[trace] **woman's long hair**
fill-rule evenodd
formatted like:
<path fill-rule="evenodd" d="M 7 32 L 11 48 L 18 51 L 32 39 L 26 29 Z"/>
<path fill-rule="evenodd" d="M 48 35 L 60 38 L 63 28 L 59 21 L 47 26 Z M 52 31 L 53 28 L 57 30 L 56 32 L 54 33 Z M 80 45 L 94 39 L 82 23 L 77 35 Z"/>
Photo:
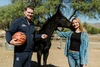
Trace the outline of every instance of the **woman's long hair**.
<path fill-rule="evenodd" d="M 88 33 L 87 32 L 85 28 L 84 28 L 80 19 L 76 17 L 77 18 L 73 18 L 72 21 L 75 20 L 79 23 L 79 27 L 80 31 Z M 75 30 L 72 26 L 71 24 L 72 30 L 72 31 L 76 31 Z"/>

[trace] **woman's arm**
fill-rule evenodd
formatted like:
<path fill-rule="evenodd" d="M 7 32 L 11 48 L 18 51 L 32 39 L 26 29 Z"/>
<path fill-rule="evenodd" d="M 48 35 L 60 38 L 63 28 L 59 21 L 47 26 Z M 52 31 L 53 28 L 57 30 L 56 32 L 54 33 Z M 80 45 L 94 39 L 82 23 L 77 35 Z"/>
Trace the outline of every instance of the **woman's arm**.
<path fill-rule="evenodd" d="M 65 38 L 69 36 L 70 32 L 62 32 L 58 30 L 56 30 L 56 34 L 57 32 L 58 36 L 63 37 Z"/>

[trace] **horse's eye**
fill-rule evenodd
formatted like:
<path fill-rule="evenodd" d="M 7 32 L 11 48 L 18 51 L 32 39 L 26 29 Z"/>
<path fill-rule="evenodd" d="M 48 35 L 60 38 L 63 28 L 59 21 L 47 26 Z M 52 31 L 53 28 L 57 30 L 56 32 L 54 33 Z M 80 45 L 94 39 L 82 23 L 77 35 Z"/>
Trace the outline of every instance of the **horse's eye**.
<path fill-rule="evenodd" d="M 65 18 L 62 18 L 62 20 L 65 20 Z"/>

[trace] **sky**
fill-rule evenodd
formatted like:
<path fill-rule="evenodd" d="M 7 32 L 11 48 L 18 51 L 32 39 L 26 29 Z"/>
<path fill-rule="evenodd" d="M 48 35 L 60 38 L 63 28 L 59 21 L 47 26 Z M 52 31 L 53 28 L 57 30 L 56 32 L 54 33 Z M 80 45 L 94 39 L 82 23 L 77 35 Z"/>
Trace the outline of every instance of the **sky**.
<path fill-rule="evenodd" d="M 97 21 L 97 19 L 90 19 L 86 17 L 80 16 L 83 18 L 78 17 L 83 21 L 81 22 L 93 23 L 100 23 L 100 17 Z M 4 6 L 10 4 L 11 2 L 11 0 L 0 0 L 0 6 Z M 66 12 L 64 12 L 65 14 L 63 15 L 66 15 Z M 68 17 L 67 16 L 67 18 L 68 18 Z"/>
<path fill-rule="evenodd" d="M 0 0 L 0 6 L 4 6 L 10 4 L 11 3 L 10 0 Z"/>

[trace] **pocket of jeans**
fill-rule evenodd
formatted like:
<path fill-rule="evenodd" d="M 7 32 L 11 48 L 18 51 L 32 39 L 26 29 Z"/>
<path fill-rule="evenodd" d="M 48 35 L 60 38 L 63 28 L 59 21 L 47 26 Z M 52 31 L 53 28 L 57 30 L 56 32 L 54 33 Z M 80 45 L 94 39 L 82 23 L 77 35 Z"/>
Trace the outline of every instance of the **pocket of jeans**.
<path fill-rule="evenodd" d="M 72 55 L 73 53 L 70 51 L 68 51 L 68 55 Z"/>
<path fill-rule="evenodd" d="M 73 56 L 75 60 L 76 58 L 78 61 L 79 57 L 79 52 L 75 52 Z"/>

